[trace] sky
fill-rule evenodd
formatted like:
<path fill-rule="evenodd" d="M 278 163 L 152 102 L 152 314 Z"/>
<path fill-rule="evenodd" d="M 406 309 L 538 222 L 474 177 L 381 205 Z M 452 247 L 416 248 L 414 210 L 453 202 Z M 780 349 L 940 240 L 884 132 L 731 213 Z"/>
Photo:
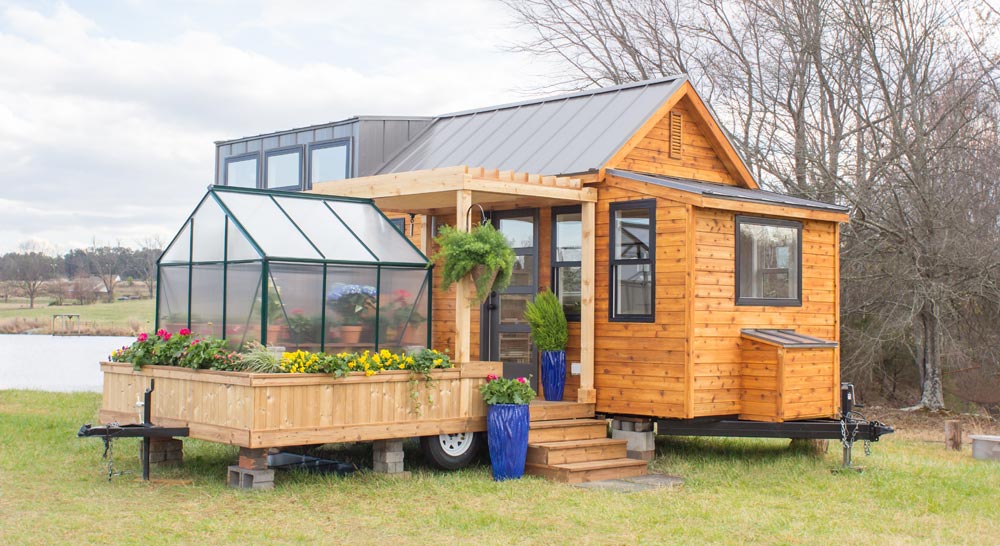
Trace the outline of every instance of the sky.
<path fill-rule="evenodd" d="M 502 5 L 484 0 L 336 1 L 115 0 L 63 2 L 0 0 L 0 253 L 14 251 L 27 243 L 51 253 L 63 253 L 72 248 L 121 244 L 136 247 L 155 237 L 169 241 L 213 180 L 214 141 L 339 120 L 356 115 L 431 115 L 520 100 L 546 83 L 538 62 L 506 48 L 525 35 Z"/>

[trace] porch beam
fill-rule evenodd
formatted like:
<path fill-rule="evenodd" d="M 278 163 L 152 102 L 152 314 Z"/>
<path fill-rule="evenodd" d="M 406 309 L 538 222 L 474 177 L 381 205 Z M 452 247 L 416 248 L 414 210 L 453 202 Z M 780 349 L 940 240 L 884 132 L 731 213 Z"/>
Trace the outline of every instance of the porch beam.
<path fill-rule="evenodd" d="M 460 363 L 471 362 L 471 307 L 467 295 L 472 283 L 466 276 L 456 283 L 455 304 L 455 320 L 456 324 L 455 345 L 455 361 Z M 472 191 L 467 189 L 456 191 L 456 230 L 467 233 L 470 229 L 467 214 L 473 204 Z"/>
<path fill-rule="evenodd" d="M 596 233 L 596 202 L 582 202 L 581 207 L 581 340 L 580 350 L 581 366 L 580 387 L 578 391 L 578 402 L 585 403 L 596 403 L 596 391 L 594 386 L 595 348 L 595 327 Z"/>

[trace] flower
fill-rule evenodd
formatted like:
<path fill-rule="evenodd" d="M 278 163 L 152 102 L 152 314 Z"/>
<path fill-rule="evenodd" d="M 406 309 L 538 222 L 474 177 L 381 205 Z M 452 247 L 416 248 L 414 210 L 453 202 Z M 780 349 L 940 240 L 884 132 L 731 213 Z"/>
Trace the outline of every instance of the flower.
<path fill-rule="evenodd" d="M 497 380 L 498 378 L 498 376 L 494 374 L 489 374 L 485 377 L 488 382 Z"/>
<path fill-rule="evenodd" d="M 182 336 L 187 336 L 192 334 L 191 330 L 187 328 L 181 328 L 178 332 L 178 334 Z"/>
<path fill-rule="evenodd" d="M 522 377 L 518 377 L 516 380 L 520 383 L 524 384 L 528 382 L 527 381 L 526 378 Z"/>
<path fill-rule="evenodd" d="M 137 341 L 141 342 L 145 342 L 148 338 L 148 334 L 146 333 L 140 333 L 137 338 Z"/>
<path fill-rule="evenodd" d="M 164 341 L 169 341 L 172 336 L 173 335 L 169 332 L 167 332 L 165 331 L 162 336 L 161 336 Z"/>

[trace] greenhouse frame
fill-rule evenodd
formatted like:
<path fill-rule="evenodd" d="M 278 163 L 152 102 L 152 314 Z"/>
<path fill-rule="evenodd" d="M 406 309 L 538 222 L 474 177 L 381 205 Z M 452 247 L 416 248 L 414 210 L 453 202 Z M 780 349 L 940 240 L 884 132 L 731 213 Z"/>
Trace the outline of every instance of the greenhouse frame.
<path fill-rule="evenodd" d="M 230 340 L 234 349 L 252 341 L 293 350 L 333 352 L 388 349 L 393 351 L 429 346 L 432 296 L 431 267 L 427 258 L 370 200 L 298 193 L 212 186 L 199 203 L 158 260 L 157 271 L 156 327 L 174 331 L 187 327 L 195 333 Z"/>

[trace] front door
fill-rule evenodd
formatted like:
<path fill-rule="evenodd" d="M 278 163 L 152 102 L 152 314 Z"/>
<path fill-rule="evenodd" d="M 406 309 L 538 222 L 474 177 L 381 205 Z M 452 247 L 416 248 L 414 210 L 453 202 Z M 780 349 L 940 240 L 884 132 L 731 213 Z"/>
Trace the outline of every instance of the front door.
<path fill-rule="evenodd" d="M 530 328 L 523 315 L 527 302 L 532 301 L 538 289 L 538 209 L 523 209 L 493 213 L 492 224 L 507 238 L 516 255 L 510 287 L 500 293 L 492 293 L 482 308 L 481 337 L 481 359 L 504 362 L 504 376 L 510 378 L 531 376 L 532 388 L 538 389 L 536 353 L 530 341 Z"/>

